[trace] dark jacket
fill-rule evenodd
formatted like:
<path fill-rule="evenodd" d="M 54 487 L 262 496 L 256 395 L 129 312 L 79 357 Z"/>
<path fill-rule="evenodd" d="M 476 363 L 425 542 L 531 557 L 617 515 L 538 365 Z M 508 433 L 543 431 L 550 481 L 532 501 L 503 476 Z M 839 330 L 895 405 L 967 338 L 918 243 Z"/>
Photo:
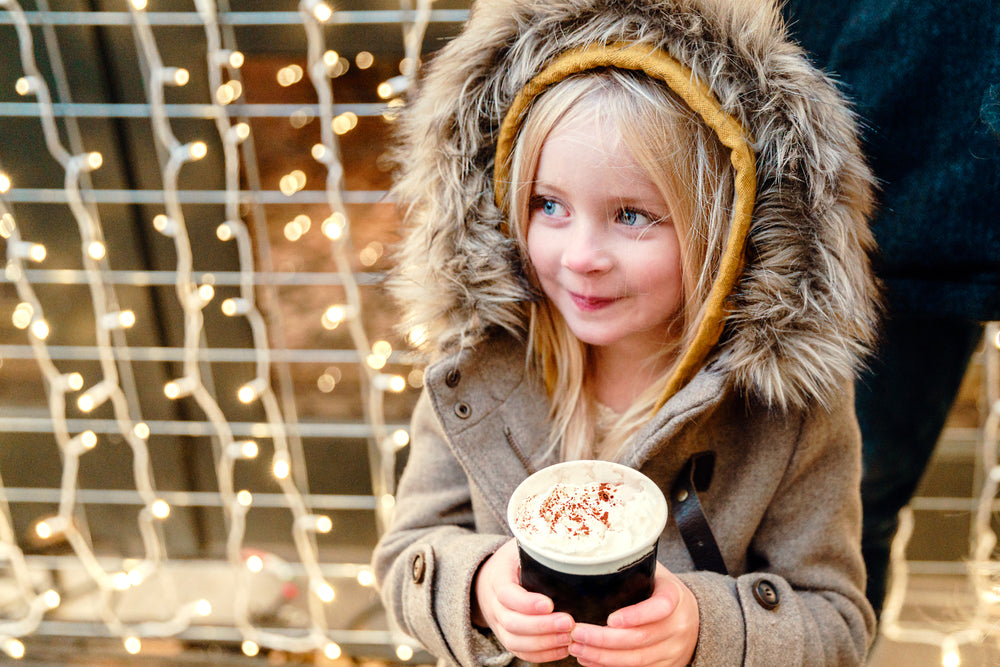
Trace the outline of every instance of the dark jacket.
<path fill-rule="evenodd" d="M 789 0 L 784 6 L 792 34 L 838 82 L 861 116 L 864 148 L 880 184 L 879 206 L 872 224 L 879 249 L 875 269 L 884 282 L 894 311 L 914 315 L 956 317 L 985 321 L 1000 319 L 1000 4 L 993 0 L 820 0 Z"/>

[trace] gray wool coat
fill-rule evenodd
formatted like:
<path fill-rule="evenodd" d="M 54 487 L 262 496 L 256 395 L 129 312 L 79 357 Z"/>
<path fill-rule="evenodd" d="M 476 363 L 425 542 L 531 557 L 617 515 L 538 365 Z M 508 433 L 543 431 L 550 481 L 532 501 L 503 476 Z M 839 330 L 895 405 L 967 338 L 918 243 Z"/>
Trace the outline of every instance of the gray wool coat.
<path fill-rule="evenodd" d="M 730 575 L 693 570 L 691 559 L 671 519 L 658 545 L 658 559 L 691 589 L 699 602 L 700 630 L 694 666 L 765 665 L 798 665 L 861 665 L 874 629 L 874 616 L 864 596 L 864 568 L 860 553 L 860 439 L 853 411 L 853 392 L 847 384 L 828 407 L 775 411 L 749 400 L 728 385 L 723 374 L 706 369 L 673 397 L 642 430 L 622 460 L 669 489 L 689 455 L 711 449 L 717 456 L 714 478 L 707 492 L 699 494 Z M 446 665 L 498 665 L 510 663 L 514 657 L 472 626 L 470 613 L 473 579 L 478 566 L 511 536 L 505 520 L 507 502 L 516 485 L 536 469 L 555 462 L 531 455 L 544 450 L 548 404 L 544 389 L 525 374 L 524 347 L 504 335 L 431 366 L 413 418 L 409 459 L 399 485 L 394 518 L 374 554 L 375 570 L 388 611 L 404 632 L 414 637 Z M 777 606 L 761 595 L 761 582 L 777 591 Z"/>

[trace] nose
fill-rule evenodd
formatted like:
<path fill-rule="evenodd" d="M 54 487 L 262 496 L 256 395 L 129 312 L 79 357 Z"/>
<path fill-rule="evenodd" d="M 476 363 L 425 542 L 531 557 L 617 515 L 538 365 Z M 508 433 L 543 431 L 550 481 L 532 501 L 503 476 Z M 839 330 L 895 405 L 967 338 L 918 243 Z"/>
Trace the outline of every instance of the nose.
<path fill-rule="evenodd" d="M 606 244 L 607 240 L 601 232 L 593 225 L 583 224 L 573 224 L 566 245 L 562 254 L 562 266 L 575 273 L 583 274 L 604 272 L 610 269 L 613 263 L 613 258 Z"/>

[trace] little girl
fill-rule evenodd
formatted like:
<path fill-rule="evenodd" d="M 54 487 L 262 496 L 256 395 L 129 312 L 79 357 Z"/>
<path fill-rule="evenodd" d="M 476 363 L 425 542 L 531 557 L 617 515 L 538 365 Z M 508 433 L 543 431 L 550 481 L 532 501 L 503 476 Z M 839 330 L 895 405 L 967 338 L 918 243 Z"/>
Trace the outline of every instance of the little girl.
<path fill-rule="evenodd" d="M 409 457 L 398 487 L 395 513 L 373 556 L 379 583 L 391 619 L 447 665 L 502 665 L 568 660 L 584 665 L 861 665 L 874 629 L 859 546 L 859 435 L 853 411 L 852 376 L 873 337 L 876 290 L 869 271 L 871 176 L 859 154 L 854 119 L 830 83 L 787 38 L 773 2 L 761 0 L 479 0 L 463 33 L 437 53 L 403 119 L 397 196 L 405 207 L 408 230 L 393 287 L 406 309 L 405 326 L 427 330 L 433 359 L 413 415 Z M 671 500 L 671 520 L 660 538 L 653 597 L 612 613 L 603 626 L 578 623 L 545 596 L 519 586 L 517 548 L 504 519 L 512 490 L 533 471 L 564 459 L 611 459 L 640 470 L 658 483 Z"/>

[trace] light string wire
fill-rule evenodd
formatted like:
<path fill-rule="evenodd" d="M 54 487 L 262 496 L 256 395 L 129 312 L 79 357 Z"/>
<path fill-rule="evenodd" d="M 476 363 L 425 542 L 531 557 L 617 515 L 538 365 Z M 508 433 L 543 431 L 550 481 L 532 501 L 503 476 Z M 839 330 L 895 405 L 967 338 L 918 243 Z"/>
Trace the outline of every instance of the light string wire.
<path fill-rule="evenodd" d="M 165 548 L 154 523 L 169 514 L 169 507 L 154 493 L 148 450 L 144 439 L 136 432 L 141 422 L 133 418 L 128 400 L 119 383 L 118 366 L 110 331 L 125 325 L 131 314 L 108 307 L 116 302 L 112 289 L 103 282 L 101 272 L 105 249 L 96 214 L 84 204 L 80 183 L 86 173 L 101 166 L 102 158 L 98 153 L 71 154 L 61 143 L 52 110 L 51 94 L 34 61 L 32 39 L 23 10 L 15 0 L 4 0 L 2 4 L 14 17 L 24 77 L 18 81 L 18 93 L 36 95 L 47 149 L 65 171 L 64 186 L 69 207 L 80 231 L 83 247 L 83 262 L 94 310 L 95 328 L 102 378 L 79 396 L 78 405 L 85 413 L 110 400 L 119 433 L 131 448 L 133 460 L 133 480 L 144 503 L 137 516 L 137 523 L 144 550 L 143 560 L 129 572 L 110 573 L 101 566 L 80 526 L 80 516 L 76 502 L 76 488 L 80 457 L 97 445 L 97 436 L 90 430 L 70 438 L 66 425 L 65 392 L 82 388 L 78 374 L 62 375 L 56 368 L 44 348 L 50 330 L 37 298 L 24 278 L 24 269 L 18 249 L 25 248 L 10 210 L 4 209 L 5 234 L 15 241 L 8 243 L 8 261 L 23 303 L 29 304 L 30 316 L 29 336 L 49 390 L 49 402 L 54 434 L 63 458 L 63 470 L 58 515 L 40 522 L 35 530 L 43 539 L 58 533 L 66 540 L 99 590 L 99 613 L 107 627 L 129 644 L 136 641 L 132 632 L 120 619 L 114 608 L 120 593 L 149 579 L 165 555 Z M 145 623 L 134 630 L 147 635 L 172 633 L 171 628 L 192 615 L 192 605 L 181 605 L 170 621 Z M 47 595 L 52 608 L 59 601 L 55 595 Z M 172 587 L 165 587 L 164 592 L 169 599 Z M 23 649 L 15 645 L 14 654 Z"/>
<path fill-rule="evenodd" d="M 193 254 L 178 193 L 179 170 L 185 163 L 205 157 L 208 148 L 201 141 L 182 145 L 173 134 L 165 107 L 164 86 L 186 83 L 186 77 L 179 69 L 163 67 L 144 8 L 133 4 L 134 29 L 149 71 L 148 93 L 155 136 L 170 155 L 164 168 L 165 220 L 161 219 L 158 230 L 174 239 L 177 256 L 177 296 L 184 313 L 186 351 L 183 376 L 172 384 L 171 397 L 192 396 L 214 427 L 217 440 L 216 473 L 228 524 L 227 555 L 237 576 L 235 621 L 245 641 L 254 645 L 299 652 L 322 647 L 329 656 L 340 651 L 327 637 L 326 604 L 334 599 L 334 591 L 319 568 L 317 549 L 310 534 L 330 531 L 333 525 L 328 516 L 310 514 L 294 481 L 290 479 L 291 459 L 282 414 L 270 382 L 266 327 L 254 300 L 251 238 L 238 216 L 238 143 L 247 137 L 250 128 L 242 124 L 230 126 L 228 115 L 220 108 L 215 119 L 223 144 L 227 191 L 226 220 L 216 231 L 221 240 L 237 240 L 243 279 L 239 299 L 224 302 L 224 313 L 244 316 L 251 326 L 257 360 L 255 377 L 240 389 L 242 402 L 260 401 L 265 411 L 268 435 L 274 443 L 273 471 L 293 515 L 292 538 L 308 578 L 310 630 L 303 638 L 258 629 L 250 622 L 249 573 L 243 551 L 247 514 L 252 504 L 252 495 L 243 489 L 237 493 L 233 482 L 236 461 L 256 457 L 257 445 L 252 441 L 237 443 L 223 412 L 204 383 L 198 366 L 204 323 L 202 311 L 215 293 L 204 285 L 197 288 L 193 280 Z M 208 39 L 209 76 L 214 92 L 223 88 L 217 67 L 223 55 L 214 6 L 200 1 L 197 6 Z"/>
<path fill-rule="evenodd" d="M 932 645 L 940 647 L 942 667 L 958 667 L 962 662 L 961 648 L 966 645 L 980 646 L 986 639 L 996 636 L 1000 619 L 1000 564 L 996 557 L 997 536 L 992 526 L 994 507 L 1000 488 L 1000 322 L 986 325 L 983 351 L 985 412 L 979 443 L 979 457 L 976 462 L 976 479 L 982 480 L 971 525 L 970 551 L 966 566 L 975 606 L 957 629 L 947 629 L 942 623 L 902 621 L 900 617 L 906 601 L 910 572 L 906 550 L 915 528 L 914 509 L 908 505 L 899 513 L 899 528 L 890 548 L 890 582 L 881 618 L 880 633 L 891 641 Z"/>
<path fill-rule="evenodd" d="M 242 546 L 252 495 L 234 490 L 234 465 L 256 452 L 255 442 L 236 442 L 231 427 L 200 372 L 204 348 L 203 311 L 215 294 L 210 285 L 194 281 L 193 256 L 178 188 L 179 172 L 190 162 L 203 158 L 208 150 L 203 142 L 182 143 L 172 134 L 164 87 L 186 83 L 186 70 L 163 66 L 145 11 L 145 0 L 133 0 L 130 10 L 149 102 L 149 115 L 161 158 L 164 214 L 154 217 L 154 228 L 173 239 L 177 258 L 175 290 L 184 314 L 183 374 L 164 389 L 170 399 L 191 395 L 211 424 L 220 499 L 228 524 L 227 555 L 239 583 L 235 588 L 237 626 L 249 654 L 261 646 L 293 651 L 321 649 L 331 658 L 341 650 L 328 639 L 325 603 L 333 599 L 333 590 L 324 578 L 313 535 L 330 530 L 332 523 L 327 516 L 311 514 L 288 472 L 292 464 L 285 423 L 269 380 L 270 355 L 266 325 L 254 299 L 253 248 L 249 233 L 239 217 L 239 143 L 248 137 L 246 124 L 232 125 L 221 101 L 212 107 L 222 144 L 226 174 L 225 221 L 216 229 L 220 240 L 236 240 L 240 261 L 240 297 L 223 301 L 223 313 L 243 316 L 250 325 L 254 340 L 255 376 L 245 387 L 262 404 L 268 421 L 265 435 L 274 441 L 273 471 L 293 516 L 292 537 L 309 583 L 310 628 L 303 638 L 263 630 L 250 623 L 247 579 L 250 568 Z M 45 342 L 48 325 L 23 263 L 39 245 L 24 241 L 4 198 L 0 196 L 0 231 L 7 240 L 7 277 L 15 284 L 27 318 L 31 348 L 45 378 L 53 432 L 64 458 L 59 515 L 39 525 L 66 538 L 100 591 L 102 620 L 132 654 L 141 650 L 141 637 L 177 635 L 190 626 L 194 618 L 212 613 L 208 600 L 161 605 L 170 612 L 166 620 L 125 625 L 113 605 L 127 589 L 158 578 L 168 599 L 176 597 L 176 590 L 161 567 L 168 555 L 154 521 L 168 517 L 170 506 L 153 491 L 148 447 L 149 428 L 130 407 L 119 384 L 116 361 L 127 362 L 127 349 L 116 352 L 109 334 L 129 325 L 130 312 L 117 311 L 113 286 L 104 282 L 106 249 L 97 212 L 84 206 L 84 195 L 90 195 L 88 173 L 102 165 L 99 153 L 69 153 L 58 140 L 53 101 L 35 64 L 28 22 L 17 0 L 0 0 L 15 24 L 25 76 L 18 84 L 21 94 L 35 94 L 48 150 L 65 170 L 64 193 L 83 241 L 84 271 L 94 307 L 98 355 L 103 377 L 79 397 L 78 406 L 86 413 L 111 401 L 119 433 L 132 448 L 135 486 L 142 503 L 137 518 L 145 552 L 142 562 L 128 572 L 101 567 L 118 559 L 98 559 L 76 527 L 72 512 L 83 512 L 75 485 L 79 457 L 98 444 L 93 430 L 70 437 L 64 394 L 83 388 L 80 374 L 59 372 Z M 348 323 L 359 361 L 375 356 L 360 321 L 361 294 L 347 256 L 349 225 L 343 193 L 343 168 L 332 126 L 334 108 L 323 48 L 322 25 L 333 13 L 323 2 L 304 0 L 299 6 L 309 45 L 309 74 L 321 103 L 322 143 L 313 156 L 327 167 L 327 200 L 332 212 L 324 227 L 348 301 L 341 314 Z M 398 430 L 390 439 L 382 412 L 384 391 L 396 391 L 398 377 L 376 371 L 382 364 L 358 364 L 363 371 L 365 417 L 371 433 L 369 453 L 379 526 L 391 508 L 394 473 L 391 463 L 396 449 L 403 445 Z M 36 631 L 44 613 L 60 604 L 57 591 L 36 593 L 25 558 L 11 527 L 7 499 L 0 479 L 0 546 L 28 609 L 23 619 L 0 625 L 1 648 L 16 658 L 25 650 L 16 638 Z M 220 64 L 234 53 L 222 48 L 215 6 L 204 0 L 195 1 L 208 43 L 207 55 L 211 90 L 221 90 Z M 413 29 L 422 32 L 429 16 L 422 14 Z"/>

